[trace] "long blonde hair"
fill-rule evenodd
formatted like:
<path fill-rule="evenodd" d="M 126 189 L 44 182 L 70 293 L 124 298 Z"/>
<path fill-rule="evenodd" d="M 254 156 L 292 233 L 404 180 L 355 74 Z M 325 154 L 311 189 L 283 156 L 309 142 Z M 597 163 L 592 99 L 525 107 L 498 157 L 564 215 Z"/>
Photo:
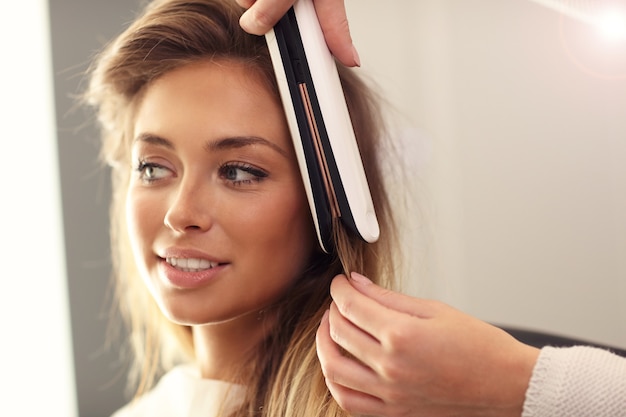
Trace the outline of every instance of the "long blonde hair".
<path fill-rule="evenodd" d="M 238 21 L 243 10 L 232 0 L 157 0 L 149 4 L 138 18 L 97 56 L 90 71 L 90 84 L 84 96 L 86 101 L 96 109 L 102 132 L 102 158 L 111 168 L 113 183 L 111 210 L 111 236 L 118 302 L 130 332 L 135 361 L 130 380 L 139 395 L 150 388 L 159 374 L 181 361 L 193 361 L 195 353 L 190 328 L 172 323 L 162 315 L 138 274 L 129 244 L 124 214 L 125 198 L 131 168 L 129 130 L 141 95 L 153 81 L 169 71 L 196 61 L 210 59 L 235 59 L 257 72 L 278 97 L 278 92 L 270 58 L 264 38 L 247 34 L 240 27 Z M 315 351 L 315 334 L 323 314 L 330 304 L 329 285 L 334 276 L 347 270 L 361 272 L 379 284 L 390 287 L 394 273 L 394 254 L 396 237 L 381 169 L 382 120 L 375 95 L 354 71 L 339 65 L 340 75 L 381 229 L 381 236 L 377 243 L 366 244 L 348 232 L 339 224 L 335 225 L 335 249 L 330 255 L 319 252 L 278 307 L 277 331 L 273 332 L 260 344 L 250 364 L 255 371 L 247 379 L 247 397 L 235 415 L 248 416 L 346 416 L 332 399 L 325 385 Z"/>

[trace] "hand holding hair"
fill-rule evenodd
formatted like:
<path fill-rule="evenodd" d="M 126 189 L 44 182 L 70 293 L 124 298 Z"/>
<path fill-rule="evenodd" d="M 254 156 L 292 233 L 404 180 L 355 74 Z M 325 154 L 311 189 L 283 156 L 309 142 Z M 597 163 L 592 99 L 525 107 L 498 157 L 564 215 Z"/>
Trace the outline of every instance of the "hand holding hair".
<path fill-rule="evenodd" d="M 314 0 L 315 9 L 328 46 L 335 57 L 343 64 L 351 67 L 360 65 L 360 58 L 353 44 L 349 29 L 344 0 Z M 240 24 L 245 31 L 252 34 L 262 35 L 270 30 L 295 2 L 295 0 L 236 0 L 239 5 L 248 9 L 241 17 Z"/>
<path fill-rule="evenodd" d="M 538 349 L 522 344 L 502 330 L 476 319 L 439 302 L 419 299 L 381 288 L 359 274 L 353 273 L 350 281 L 343 275 L 336 276 L 331 286 L 332 303 L 317 332 L 317 350 L 328 388 L 341 407 L 352 413 L 380 416 L 443 416 L 454 415 L 477 416 L 520 416 L 527 387 L 539 353 Z"/>

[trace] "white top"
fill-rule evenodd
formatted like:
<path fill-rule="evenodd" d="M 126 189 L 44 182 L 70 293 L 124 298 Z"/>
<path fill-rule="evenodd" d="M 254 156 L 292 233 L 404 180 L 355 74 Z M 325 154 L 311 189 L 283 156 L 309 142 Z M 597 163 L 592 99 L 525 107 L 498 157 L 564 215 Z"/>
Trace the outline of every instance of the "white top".
<path fill-rule="evenodd" d="M 626 417 L 626 359 L 601 349 L 579 346 L 570 348 L 544 347 L 535 366 L 527 392 L 522 417 Z M 153 389 L 138 399 L 131 402 L 115 413 L 112 417 L 217 417 L 223 410 L 226 414 L 240 404 L 245 392 L 245 387 L 211 379 L 202 379 L 198 369 L 190 365 L 181 365 L 166 373 Z M 222 410 L 224 404 L 227 408 Z"/>
<path fill-rule="evenodd" d="M 196 367 L 189 365 L 180 365 L 167 372 L 159 381 L 155 387 L 144 395 L 133 401 L 114 413 L 112 417 L 215 417 L 221 414 L 223 404 L 227 407 L 226 411 L 231 410 L 240 404 L 244 393 L 245 387 L 217 380 L 201 378 L 199 371 Z"/>
<path fill-rule="evenodd" d="M 535 366 L 526 395 L 523 417 L 626 417 L 626 359 L 601 349 L 578 346 L 570 348 L 562 348 L 544 347 Z"/>

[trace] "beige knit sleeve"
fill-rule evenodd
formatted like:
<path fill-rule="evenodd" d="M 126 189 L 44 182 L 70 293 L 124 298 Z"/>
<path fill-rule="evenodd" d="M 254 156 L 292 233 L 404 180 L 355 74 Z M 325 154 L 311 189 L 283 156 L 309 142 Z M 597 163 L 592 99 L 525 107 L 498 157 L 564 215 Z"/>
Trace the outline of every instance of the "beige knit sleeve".
<path fill-rule="evenodd" d="M 546 347 L 542 349 L 534 369 L 526 396 L 522 417 L 626 417 L 626 359 L 601 349 L 577 346 L 569 348 L 560 348 Z"/>

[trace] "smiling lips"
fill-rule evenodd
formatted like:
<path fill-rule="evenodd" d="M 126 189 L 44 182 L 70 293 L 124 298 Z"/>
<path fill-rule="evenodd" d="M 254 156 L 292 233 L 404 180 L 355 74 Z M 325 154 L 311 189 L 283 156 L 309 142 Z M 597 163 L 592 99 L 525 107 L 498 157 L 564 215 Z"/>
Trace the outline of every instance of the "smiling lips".
<path fill-rule="evenodd" d="M 167 257 L 166 262 L 173 267 L 184 272 L 198 272 L 210 269 L 215 267 L 219 265 L 219 263 L 210 261 L 205 259 L 193 258 L 183 258 Z"/>
<path fill-rule="evenodd" d="M 231 264 L 227 263 L 222 263 L 215 261 L 210 261 L 205 258 L 195 257 L 177 257 L 172 255 L 161 259 L 159 266 L 161 277 L 169 285 L 179 289 L 186 289 L 190 290 L 202 287 L 217 279 L 217 277 L 222 276 L 224 271 Z"/>

